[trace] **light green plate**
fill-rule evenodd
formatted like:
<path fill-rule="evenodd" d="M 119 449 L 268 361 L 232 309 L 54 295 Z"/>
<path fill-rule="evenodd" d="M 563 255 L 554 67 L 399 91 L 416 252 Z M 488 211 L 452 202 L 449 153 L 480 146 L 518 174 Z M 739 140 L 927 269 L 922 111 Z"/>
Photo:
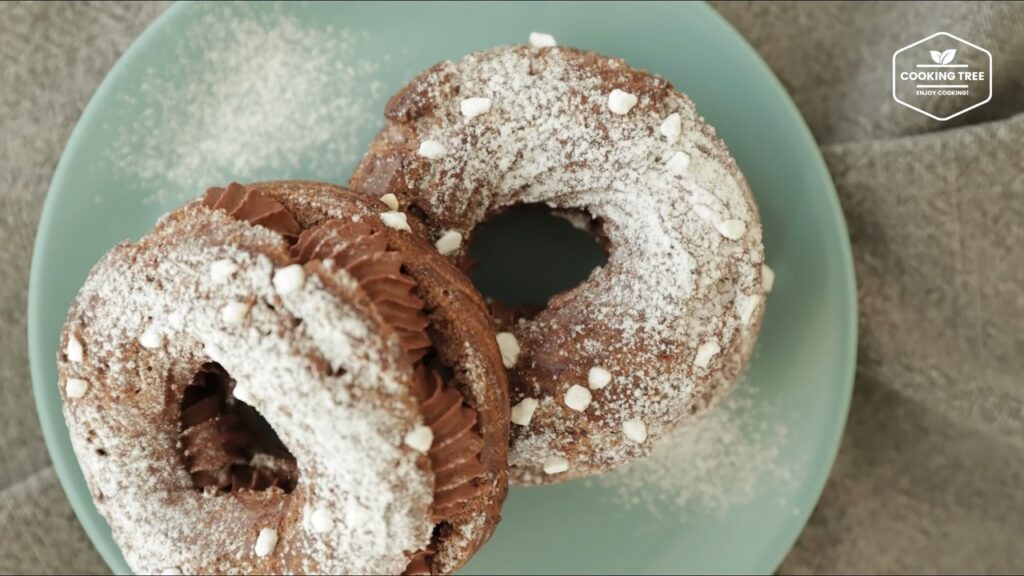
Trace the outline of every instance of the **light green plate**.
<path fill-rule="evenodd" d="M 202 189 L 176 190 L 182 179 L 156 169 L 143 179 L 111 159 L 152 152 L 157 139 L 181 135 L 165 127 L 179 125 L 190 108 L 180 102 L 146 118 L 161 93 L 152 83 L 184 86 L 214 63 L 195 27 L 229 30 L 243 19 L 274 14 L 312 30 L 349 30 L 349 41 L 315 47 L 309 58 L 376 61 L 375 69 L 356 73 L 365 89 L 339 85 L 339 92 L 370 99 L 370 113 L 377 119 L 388 96 L 430 64 L 496 45 L 523 42 L 531 31 L 553 32 L 561 43 L 623 57 L 631 64 L 661 74 L 689 95 L 727 143 L 750 182 L 760 206 L 769 263 L 777 274 L 757 352 L 747 375 L 745 402 L 727 408 L 745 431 L 787 430 L 756 456 L 772 460 L 765 468 L 722 467 L 722 477 L 700 478 L 722 487 L 743 487 L 728 506 L 709 506 L 698 497 L 679 505 L 665 489 L 694 488 L 660 480 L 636 489 L 639 501 L 662 495 L 657 515 L 645 506 L 625 506 L 623 486 L 585 480 L 554 487 L 511 490 L 497 534 L 465 571 L 473 573 L 566 572 L 581 573 L 664 572 L 771 573 L 802 529 L 823 487 L 838 446 L 849 405 L 856 351 L 855 285 L 847 233 L 833 185 L 812 136 L 779 82 L 745 41 L 710 8 L 702 4 L 633 3 L 421 4 L 176 5 L 151 26 L 119 61 L 94 96 L 73 133 L 54 176 L 38 230 L 31 277 L 28 321 L 32 376 L 38 409 L 52 460 L 77 515 L 103 557 L 116 572 L 129 571 L 105 523 L 95 510 L 71 447 L 60 409 L 55 367 L 56 345 L 67 307 L 93 264 L 119 240 L 141 236 L 180 199 Z M 216 178 L 208 184 L 271 178 L 303 177 L 345 182 L 358 158 L 338 153 L 340 142 L 368 143 L 378 123 L 325 120 L 334 144 L 321 147 L 329 159 L 305 152 L 279 165 L 188 166 Z M 784 470 L 748 480 L 726 476 Z M 117 149 L 127 134 L 132 145 Z M 756 447 L 758 438 L 741 440 Z M 159 188 L 171 194 L 151 196 Z"/>

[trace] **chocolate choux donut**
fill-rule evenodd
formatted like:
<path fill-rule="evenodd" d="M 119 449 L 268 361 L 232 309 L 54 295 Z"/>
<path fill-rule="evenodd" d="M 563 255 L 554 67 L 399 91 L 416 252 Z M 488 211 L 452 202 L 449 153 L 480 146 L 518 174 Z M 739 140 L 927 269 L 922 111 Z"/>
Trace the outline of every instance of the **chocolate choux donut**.
<path fill-rule="evenodd" d="M 622 60 L 544 42 L 541 47 L 511 46 L 474 53 L 457 62 L 442 62 L 424 71 L 391 98 L 385 110 L 385 124 L 350 181 L 350 187 L 372 198 L 382 198 L 422 224 L 440 252 L 461 260 L 476 225 L 514 205 L 533 204 L 586 215 L 608 251 L 608 262 L 575 288 L 553 296 L 541 312 L 496 318 L 502 332 L 498 337 L 509 373 L 512 407 L 510 475 L 515 484 L 545 483 L 605 472 L 648 454 L 656 440 L 681 423 L 691 421 L 725 396 L 742 373 L 758 334 L 763 308 L 762 268 L 764 252 L 758 211 L 747 182 L 714 129 L 702 120 L 690 99 L 661 77 L 627 66 Z"/>
<path fill-rule="evenodd" d="M 341 188 L 310 182 L 271 182 L 218 188 L 166 216 L 141 241 L 120 243 L 95 266 L 71 307 L 61 339 L 58 365 L 66 421 L 88 485 L 130 567 L 138 573 L 446 573 L 458 568 L 492 535 L 507 489 L 508 402 L 505 375 L 486 307 L 467 279 L 387 208 Z"/>

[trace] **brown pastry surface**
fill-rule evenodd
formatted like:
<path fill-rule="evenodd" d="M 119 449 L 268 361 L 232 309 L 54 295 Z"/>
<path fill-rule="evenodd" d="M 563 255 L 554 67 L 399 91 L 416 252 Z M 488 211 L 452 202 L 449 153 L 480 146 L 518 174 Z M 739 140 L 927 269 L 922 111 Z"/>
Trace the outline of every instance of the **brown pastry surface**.
<path fill-rule="evenodd" d="M 67 421 L 91 490 L 132 568 L 140 572 L 447 572 L 458 568 L 492 534 L 506 490 L 507 394 L 500 359 L 482 303 L 455 268 L 408 232 L 387 228 L 363 199 L 336 187 L 307 182 L 274 182 L 217 189 L 163 218 L 152 233 L 136 243 L 121 243 L 97 265 L 70 310 L 58 359 Z"/>
<path fill-rule="evenodd" d="M 613 58 L 571 48 L 506 46 L 474 53 L 457 62 L 442 62 L 422 72 L 390 99 L 385 111 L 385 123 L 349 183 L 372 200 L 392 194 L 414 230 L 439 243 L 448 235 L 469 239 L 477 224 L 513 205 L 534 204 L 588 216 L 599 225 L 610 259 L 579 286 L 552 297 L 543 310 L 529 318 L 494 318 L 505 343 L 513 410 L 509 459 L 513 483 L 532 484 L 555 482 L 608 471 L 646 455 L 660 436 L 700 415 L 724 397 L 738 379 L 753 349 L 763 311 L 762 269 L 764 256 L 757 206 L 739 167 L 691 102 L 666 80 Z M 448 255 L 455 261 L 465 261 L 465 241 Z"/>
<path fill-rule="evenodd" d="M 422 300 L 435 361 L 452 372 L 445 386 L 441 386 L 439 373 L 425 364 L 417 364 L 413 390 L 428 423 L 436 424 L 435 437 L 451 438 L 456 441 L 436 446 L 430 455 L 437 475 L 434 508 L 435 519 L 446 524 L 442 541 L 433 543 L 438 572 L 454 571 L 493 534 L 507 489 L 508 397 L 506 377 L 487 314 L 487 308 L 468 278 L 417 235 L 388 227 L 378 217 L 387 207 L 342 187 L 318 182 L 284 181 L 257 185 L 270 197 L 284 204 L 306 231 L 334 227 L 371 230 L 385 241 L 388 251 L 396 255 L 404 275 L 416 281 L 415 295 Z M 467 418 L 453 419 L 451 412 L 458 409 L 453 395 L 458 395 L 472 408 L 474 425 L 481 433 L 465 439 Z M 468 460 L 453 452 L 469 444 L 479 451 L 480 461 Z M 465 476 L 487 479 L 473 485 L 458 481 Z"/>

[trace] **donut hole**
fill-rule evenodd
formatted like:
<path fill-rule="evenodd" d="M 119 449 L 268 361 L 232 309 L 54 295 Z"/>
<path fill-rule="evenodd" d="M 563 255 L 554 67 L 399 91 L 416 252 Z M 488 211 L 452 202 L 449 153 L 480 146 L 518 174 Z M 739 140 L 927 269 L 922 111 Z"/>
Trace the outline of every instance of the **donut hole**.
<path fill-rule="evenodd" d="M 235 381 L 217 362 L 206 362 L 195 372 L 181 397 L 179 416 L 179 445 L 185 465 L 197 490 L 205 492 L 231 493 L 243 490 L 257 491 L 278 490 L 288 494 L 295 488 L 298 478 L 298 470 L 295 458 L 270 425 L 255 409 L 233 395 Z"/>
<path fill-rule="evenodd" d="M 487 299 L 514 310 L 521 316 L 529 316 L 545 308 L 552 297 L 575 287 L 585 281 L 595 269 L 604 265 L 609 260 L 601 223 L 582 210 L 554 210 L 544 205 L 513 206 L 489 218 L 474 229 L 469 242 L 469 259 L 465 266 L 477 288 Z"/>

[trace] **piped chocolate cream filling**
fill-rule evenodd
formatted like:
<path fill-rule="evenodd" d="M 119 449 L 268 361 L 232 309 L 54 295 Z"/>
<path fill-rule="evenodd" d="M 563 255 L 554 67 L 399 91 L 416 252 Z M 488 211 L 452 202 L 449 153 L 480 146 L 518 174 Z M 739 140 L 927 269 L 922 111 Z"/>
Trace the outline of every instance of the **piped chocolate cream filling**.
<path fill-rule="evenodd" d="M 284 235 L 290 242 L 294 242 L 302 230 L 292 214 L 279 203 L 265 196 L 257 189 L 248 190 L 238 183 L 232 183 L 226 188 L 215 187 L 208 189 L 201 203 L 208 208 L 224 210 L 234 218 L 267 228 Z"/>
<path fill-rule="evenodd" d="M 388 249 L 386 236 L 366 221 L 331 220 L 319 226 L 303 231 L 293 249 L 293 255 L 301 261 L 319 260 L 344 270 L 357 280 L 384 320 L 396 331 L 414 371 L 412 392 L 418 401 L 425 423 L 433 430 L 434 440 L 428 454 L 435 477 L 432 519 L 438 525 L 457 511 L 459 505 L 486 489 L 473 481 L 487 472 L 480 458 L 484 441 L 476 430 L 477 412 L 466 405 L 461 393 L 445 383 L 440 373 L 425 362 L 433 359 L 433 345 L 426 331 L 430 323 L 424 308 L 426 304 L 415 294 L 416 280 L 402 272 L 401 254 Z M 433 546 L 413 554 L 405 574 L 430 574 L 430 558 L 434 552 Z"/>
<path fill-rule="evenodd" d="M 435 480 L 432 520 L 436 525 L 431 545 L 411 555 L 405 574 L 430 574 L 431 558 L 436 551 L 437 544 L 447 531 L 445 521 L 459 511 L 460 505 L 486 490 L 486 486 L 477 481 L 487 473 L 481 458 L 484 442 L 477 429 L 477 412 L 465 403 L 462 394 L 445 380 L 428 331 L 430 324 L 425 303 L 417 294 L 417 281 L 404 272 L 401 254 L 389 248 L 387 237 L 377 223 L 366 221 L 331 220 L 304 231 L 284 206 L 257 190 L 233 183 L 226 188 L 210 188 L 203 200 L 203 205 L 213 209 L 223 209 L 236 218 L 269 228 L 285 236 L 292 244 L 291 255 L 300 263 L 318 260 L 345 271 L 358 282 L 385 323 L 395 331 L 414 373 L 411 392 L 418 402 L 425 424 L 432 428 L 434 440 L 428 454 Z M 223 455 L 212 455 L 208 457 L 215 464 L 223 459 Z"/>
<path fill-rule="evenodd" d="M 359 283 L 384 321 L 396 331 L 411 365 L 420 362 L 433 346 L 426 332 L 429 321 L 424 310 L 424 302 L 413 293 L 417 282 L 401 271 L 401 254 L 387 249 L 387 237 L 383 234 L 374 232 L 368 223 L 332 220 L 302 232 L 291 253 L 301 262 L 313 260 L 332 261 L 334 266 L 345 270 Z"/>
<path fill-rule="evenodd" d="M 241 490 L 260 491 L 276 488 L 288 493 L 294 489 L 298 476 L 296 461 L 268 424 L 255 409 L 234 398 L 231 393 L 234 382 L 221 366 L 211 362 L 201 366 L 185 390 L 181 403 L 180 428 L 180 442 L 187 468 L 196 487 L 204 491 L 226 493 Z"/>

